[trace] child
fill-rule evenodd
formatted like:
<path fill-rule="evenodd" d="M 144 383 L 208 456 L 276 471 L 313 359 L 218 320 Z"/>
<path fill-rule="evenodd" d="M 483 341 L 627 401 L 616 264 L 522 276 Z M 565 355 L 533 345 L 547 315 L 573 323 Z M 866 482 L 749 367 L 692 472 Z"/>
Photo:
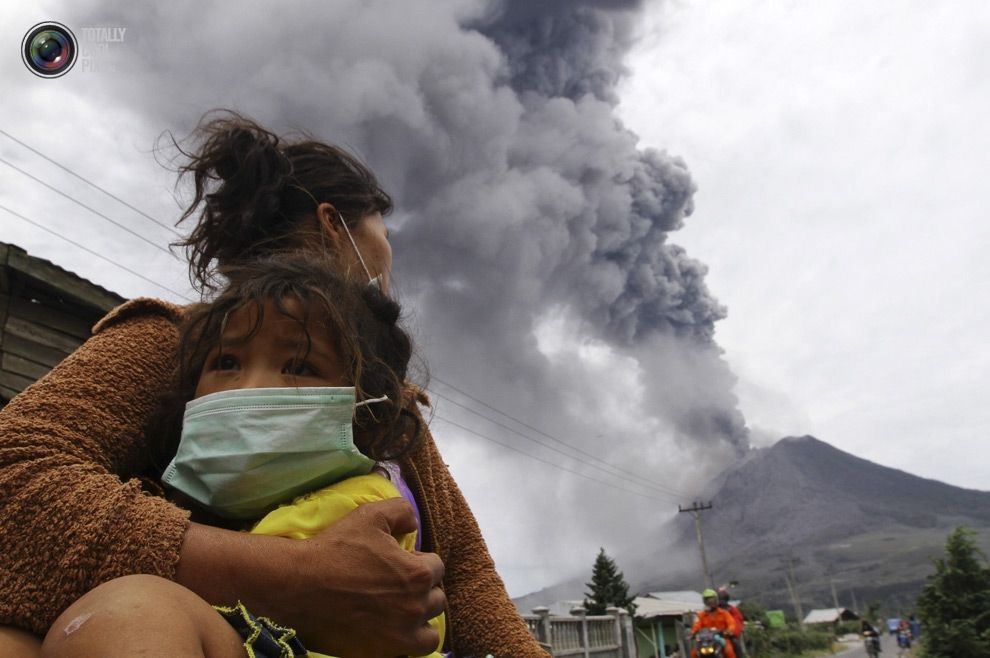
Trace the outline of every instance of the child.
<path fill-rule="evenodd" d="M 190 312 L 181 330 L 177 396 L 163 414 L 164 433 L 159 463 L 172 458 L 161 479 L 204 522 L 219 525 L 242 524 L 257 533 L 304 539 L 311 537 L 359 505 L 401 495 L 417 506 L 394 461 L 413 448 L 421 430 L 419 418 L 402 404 L 411 349 L 410 339 L 397 323 L 400 307 L 375 287 L 349 282 L 332 270 L 300 256 L 281 256 L 225 271 L 230 283 L 211 303 L 199 305 Z M 249 656 L 309 656 L 291 629 L 252 614 L 240 604 L 216 608 L 242 636 Z M 167 429 L 177 425 L 176 403 L 186 402 L 180 437 Z M 399 540 L 408 551 L 418 547 L 418 537 L 409 534 Z M 445 622 L 443 615 L 429 622 L 440 632 L 442 647 Z"/>

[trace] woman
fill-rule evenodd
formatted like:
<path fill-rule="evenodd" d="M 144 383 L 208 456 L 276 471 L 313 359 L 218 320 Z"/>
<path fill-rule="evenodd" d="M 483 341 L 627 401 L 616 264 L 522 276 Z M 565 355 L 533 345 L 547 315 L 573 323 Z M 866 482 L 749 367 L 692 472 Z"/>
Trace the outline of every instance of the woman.
<path fill-rule="evenodd" d="M 417 500 L 430 496 L 434 508 L 421 519 L 424 553 L 405 553 L 393 537 L 415 530 L 417 521 L 409 504 L 394 500 L 361 507 L 311 540 L 295 541 L 233 532 L 189 522 L 187 513 L 162 498 L 143 430 L 171 380 L 181 308 L 154 300 L 135 300 L 113 311 L 96 326 L 92 339 L 0 412 L 0 555 L 5 557 L 0 593 L 0 654 L 24 656 L 25 637 L 12 627 L 42 635 L 65 608 L 95 587 L 111 588 L 123 607 L 164 599 L 178 603 L 168 610 L 155 609 L 156 619 L 200 609 L 196 602 L 239 598 L 255 612 L 290 622 L 312 649 L 337 655 L 391 655 L 426 653 L 438 640 L 427 621 L 447 609 L 449 648 L 463 658 L 490 652 L 513 657 L 545 656 L 508 599 L 474 519 L 428 434 L 401 466 Z M 181 172 L 193 174 L 195 195 L 182 220 L 199 215 L 187 241 L 192 278 L 202 287 L 213 287 L 217 263 L 223 266 L 288 248 L 318 252 L 332 258 L 341 272 L 387 289 L 392 256 L 383 220 L 392 204 L 369 170 L 343 151 L 310 139 L 288 143 L 244 118 L 233 114 L 202 123 L 198 133 L 204 141 Z M 83 614 L 52 633 L 74 633 L 87 622 Z M 409 405 L 424 397 L 411 390 Z M 367 645 L 369 636 L 377 644 L 370 654 Z"/>

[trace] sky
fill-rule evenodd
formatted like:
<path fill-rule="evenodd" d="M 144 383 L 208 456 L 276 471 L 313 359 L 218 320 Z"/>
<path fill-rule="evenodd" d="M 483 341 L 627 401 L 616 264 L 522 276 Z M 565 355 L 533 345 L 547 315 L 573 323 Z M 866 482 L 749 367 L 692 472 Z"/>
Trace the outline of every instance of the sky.
<path fill-rule="evenodd" d="M 45 2 L 0 8 L 0 81 L 0 204 L 23 217 L 0 210 L 0 237 L 123 295 L 193 300 L 181 255 L 167 250 L 189 189 L 175 183 L 176 156 L 163 132 L 186 137 L 206 110 L 229 106 L 282 133 L 303 130 L 354 150 L 376 171 L 397 202 L 389 223 L 395 255 L 393 284 L 426 367 L 419 375 L 434 399 L 431 431 L 481 525 L 511 595 L 520 595 L 589 569 L 600 545 L 617 554 L 659 542 L 662 524 L 739 456 L 787 435 L 810 434 L 861 457 L 961 486 L 986 489 L 988 409 L 987 283 L 990 230 L 980 219 L 980 182 L 989 162 L 990 11 L 979 2 L 771 3 L 642 2 L 614 0 L 352 2 L 295 2 L 277 12 L 267 3 L 174 3 L 142 7 L 122 2 Z M 31 25 L 60 20 L 82 39 L 94 36 L 82 27 L 123 27 L 123 41 L 83 44 L 84 56 L 66 76 L 45 80 L 28 73 L 16 50 Z M 111 191 L 128 206 L 108 197 L 40 155 Z"/>
<path fill-rule="evenodd" d="M 710 266 L 708 285 L 730 311 L 715 335 L 739 381 L 736 390 L 756 445 L 784 434 L 811 433 L 843 449 L 880 463 L 961 486 L 986 489 L 990 453 L 984 443 L 990 427 L 990 344 L 987 340 L 990 230 L 978 191 L 990 166 L 990 131 L 985 120 L 990 108 L 990 9 L 984 3 L 832 2 L 808 6 L 789 3 L 686 3 L 651 4 L 643 29 L 645 35 L 626 60 L 631 72 L 620 87 L 620 115 L 646 144 L 661 146 L 685 158 L 698 185 L 695 213 L 677 241 Z"/>

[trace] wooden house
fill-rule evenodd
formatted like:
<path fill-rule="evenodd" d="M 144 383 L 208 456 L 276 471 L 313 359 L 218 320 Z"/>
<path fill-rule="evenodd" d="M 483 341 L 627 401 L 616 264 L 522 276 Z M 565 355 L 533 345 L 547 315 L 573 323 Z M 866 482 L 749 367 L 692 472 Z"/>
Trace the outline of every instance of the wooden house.
<path fill-rule="evenodd" d="M 111 309 L 124 302 L 124 298 L 76 275 L 46 260 L 29 255 L 25 250 L 11 244 L 0 242 L 0 406 L 4 405 L 14 396 L 46 373 L 80 345 L 90 336 L 92 326 Z"/>
<path fill-rule="evenodd" d="M 705 607 L 700 593 L 693 591 L 670 591 L 668 592 L 650 592 L 644 597 L 637 597 L 635 601 L 636 607 L 635 622 L 638 658 L 667 658 L 672 655 L 689 656 L 689 648 L 685 640 L 693 622 L 693 615 Z"/>
<path fill-rule="evenodd" d="M 858 620 L 859 616 L 854 612 L 846 608 L 828 608 L 826 609 L 815 609 L 810 611 L 805 617 L 803 621 L 804 625 L 827 624 L 835 626 L 841 622 Z"/>

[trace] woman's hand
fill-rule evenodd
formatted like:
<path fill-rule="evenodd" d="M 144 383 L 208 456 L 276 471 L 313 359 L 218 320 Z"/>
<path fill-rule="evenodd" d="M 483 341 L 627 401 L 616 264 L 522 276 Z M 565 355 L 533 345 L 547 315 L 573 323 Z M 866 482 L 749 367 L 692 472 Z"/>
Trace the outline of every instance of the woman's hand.
<path fill-rule="evenodd" d="M 306 582 L 319 587 L 315 597 L 323 602 L 315 606 L 316 600 L 300 600 L 301 608 L 289 610 L 287 619 L 297 630 L 306 644 L 319 651 L 322 646 L 337 656 L 374 656 L 421 655 L 436 651 L 439 637 L 427 622 L 445 610 L 446 598 L 439 587 L 445 568 L 436 554 L 411 553 L 399 547 L 395 537 L 416 531 L 416 518 L 408 503 L 398 498 L 378 503 L 363 505 L 311 539 L 297 542 L 301 550 L 300 561 L 310 559 L 312 563 L 297 571 L 296 577 L 303 587 Z"/>
<path fill-rule="evenodd" d="M 425 654 L 437 649 L 438 635 L 426 622 L 444 610 L 447 598 L 439 587 L 445 569 L 437 555 L 426 553 L 410 553 L 399 547 L 395 537 L 416 530 L 415 513 L 406 501 L 396 499 L 363 505 L 309 540 L 296 540 L 233 532 L 191 523 L 182 547 L 176 580 L 211 603 L 232 603 L 239 599 L 253 612 L 295 628 L 308 648 L 341 657 L 360 656 L 370 658 Z"/>

